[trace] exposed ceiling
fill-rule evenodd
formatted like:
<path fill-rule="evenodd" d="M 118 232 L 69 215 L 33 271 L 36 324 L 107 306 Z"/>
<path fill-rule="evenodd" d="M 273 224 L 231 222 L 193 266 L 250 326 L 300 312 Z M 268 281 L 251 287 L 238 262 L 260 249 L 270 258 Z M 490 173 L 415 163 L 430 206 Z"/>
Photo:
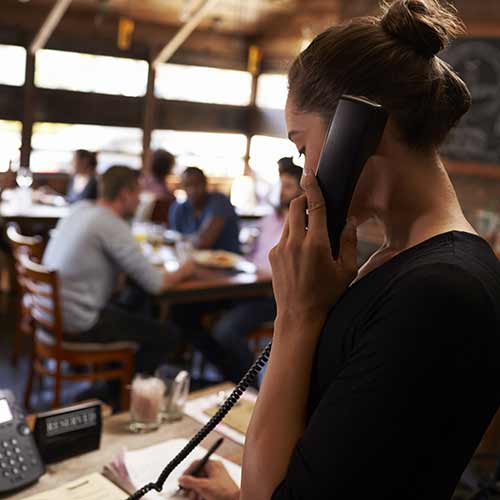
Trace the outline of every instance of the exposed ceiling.
<path fill-rule="evenodd" d="M 380 0 L 221 0 L 183 46 L 183 50 L 207 54 L 208 59 L 215 58 L 210 64 L 242 65 L 246 59 L 246 50 L 250 43 L 258 43 L 264 51 L 264 58 L 271 61 L 271 65 L 276 66 L 298 53 L 302 44 L 326 27 L 352 17 L 377 13 Z M 74 0 L 53 36 L 63 35 L 86 40 L 116 40 L 118 16 L 127 16 L 135 21 L 134 43 L 140 43 L 156 50 L 167 42 L 204 0 Z M 0 0 L 0 30 L 4 27 L 35 34 L 56 0 Z M 487 35 L 500 36 L 500 0 L 442 0 L 456 5 L 459 14 L 469 27 L 471 35 Z"/>

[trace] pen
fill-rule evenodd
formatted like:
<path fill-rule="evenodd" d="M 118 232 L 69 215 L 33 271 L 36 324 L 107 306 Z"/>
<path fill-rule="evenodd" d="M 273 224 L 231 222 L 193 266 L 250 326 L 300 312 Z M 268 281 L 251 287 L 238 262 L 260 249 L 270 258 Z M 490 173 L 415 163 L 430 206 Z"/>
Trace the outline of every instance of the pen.
<path fill-rule="evenodd" d="M 189 474 L 193 476 L 198 476 L 201 472 L 213 453 L 219 448 L 225 438 L 221 437 L 215 441 L 213 445 L 211 446 L 203 457 L 197 465 Z M 179 486 L 178 492 L 184 490 L 183 486 Z"/>

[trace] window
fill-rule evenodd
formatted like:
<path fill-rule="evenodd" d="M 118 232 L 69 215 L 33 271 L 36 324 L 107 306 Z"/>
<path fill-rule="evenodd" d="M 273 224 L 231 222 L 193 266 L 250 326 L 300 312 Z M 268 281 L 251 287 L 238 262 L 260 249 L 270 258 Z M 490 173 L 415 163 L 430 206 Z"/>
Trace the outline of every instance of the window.
<path fill-rule="evenodd" d="M 69 171 L 73 154 L 76 149 L 86 149 L 98 152 L 98 172 L 102 172 L 112 164 L 117 163 L 125 164 L 134 168 L 140 168 L 141 164 L 142 142 L 142 131 L 137 128 L 114 127 L 94 125 L 75 125 L 55 123 L 41 123 L 34 123 L 32 142 L 33 151 L 31 155 L 30 164 L 33 171 L 46 172 Z"/>
<path fill-rule="evenodd" d="M 288 82 L 286 74 L 261 74 L 258 79 L 256 102 L 257 106 L 267 108 L 284 109 L 285 107 L 288 91 Z"/>
<path fill-rule="evenodd" d="M 297 150 L 294 144 L 287 139 L 256 135 L 251 138 L 250 149 L 250 166 L 260 179 L 272 184 L 277 182 L 279 175 L 277 161 L 283 157 L 293 157 L 294 161 L 297 165 L 303 166 L 303 157 L 299 158 Z"/>
<path fill-rule="evenodd" d="M 21 146 L 21 136 L 22 126 L 20 121 L 10 121 L 0 120 L 0 143 L 2 146 L 0 149 L 0 172 L 7 172 L 11 160 L 18 160 L 20 154 L 19 150 Z"/>
<path fill-rule="evenodd" d="M 193 66 L 169 64 L 162 64 L 157 69 L 155 87 L 155 93 L 157 97 L 166 99 L 221 104 L 247 106 L 250 102 L 252 77 L 249 72 Z"/>
<path fill-rule="evenodd" d="M 245 135 L 240 134 L 172 131 L 155 130 L 152 135 L 152 149 L 163 148 L 168 150 L 176 156 L 178 171 L 182 171 L 186 166 L 197 166 L 203 169 L 207 176 L 225 176 L 234 177 L 244 174 L 244 158 L 246 151 L 247 140 Z"/>
<path fill-rule="evenodd" d="M 145 95 L 147 86 L 148 64 L 144 61 L 129 59 L 44 49 L 37 52 L 35 74 L 35 86 L 46 88 L 129 96 L 133 97 Z"/>
<path fill-rule="evenodd" d="M 16 86 L 20 86 L 24 85 L 25 79 L 26 51 L 22 46 L 0 45 L 0 59 L 3 69 L 0 73 L 0 84 L 3 84 Z"/>

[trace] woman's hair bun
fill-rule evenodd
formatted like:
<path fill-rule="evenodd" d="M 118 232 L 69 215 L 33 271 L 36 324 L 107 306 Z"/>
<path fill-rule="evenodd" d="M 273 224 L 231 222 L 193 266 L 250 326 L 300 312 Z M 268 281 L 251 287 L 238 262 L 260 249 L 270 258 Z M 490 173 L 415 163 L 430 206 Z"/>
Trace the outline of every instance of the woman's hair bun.
<path fill-rule="evenodd" d="M 384 13 L 380 21 L 382 29 L 391 36 L 410 46 L 418 53 L 430 59 L 446 47 L 451 39 L 465 32 L 464 25 L 456 16 L 451 7 L 445 7 L 436 0 L 395 0 L 384 5 Z"/>

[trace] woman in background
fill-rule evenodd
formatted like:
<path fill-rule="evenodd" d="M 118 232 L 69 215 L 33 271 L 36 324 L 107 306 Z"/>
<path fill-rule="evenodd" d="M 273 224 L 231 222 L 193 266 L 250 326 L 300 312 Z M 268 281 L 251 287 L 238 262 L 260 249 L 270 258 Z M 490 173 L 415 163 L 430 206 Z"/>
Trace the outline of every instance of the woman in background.
<path fill-rule="evenodd" d="M 96 174 L 97 160 L 97 153 L 82 149 L 80 149 L 74 152 L 73 167 L 73 174 L 69 181 L 67 189 L 66 199 L 68 203 L 74 203 L 81 200 L 97 200 L 97 178 Z"/>
<path fill-rule="evenodd" d="M 463 31 L 455 15 L 435 0 L 394 0 L 379 17 L 359 18 L 321 33 L 295 61 L 289 73 L 289 95 L 285 113 L 289 136 L 306 159 L 302 184 L 307 195 L 292 202 L 281 240 L 270 254 L 277 311 L 271 357 L 246 437 L 240 492 L 221 467 L 209 463 L 202 478 L 183 476 L 179 483 L 204 500 L 310 500 L 321 499 L 448 500 L 499 405 L 498 360 L 500 349 L 500 264 L 486 241 L 479 237 L 465 217 L 437 150 L 471 104 L 467 85 L 437 56 L 451 38 Z M 331 257 L 324 200 L 314 175 L 328 127 L 342 93 L 361 96 L 384 105 L 390 117 L 376 154 L 366 163 L 354 194 L 338 260 Z M 385 242 L 358 272 L 356 264 L 356 226 L 374 217 L 385 231 Z"/>
<path fill-rule="evenodd" d="M 175 199 L 173 193 L 167 188 L 167 178 L 170 174 L 175 164 L 175 156 L 163 149 L 158 149 L 153 152 L 151 157 L 150 172 L 142 178 L 142 190 L 154 194 L 156 199 L 168 202 L 169 206 Z"/>

